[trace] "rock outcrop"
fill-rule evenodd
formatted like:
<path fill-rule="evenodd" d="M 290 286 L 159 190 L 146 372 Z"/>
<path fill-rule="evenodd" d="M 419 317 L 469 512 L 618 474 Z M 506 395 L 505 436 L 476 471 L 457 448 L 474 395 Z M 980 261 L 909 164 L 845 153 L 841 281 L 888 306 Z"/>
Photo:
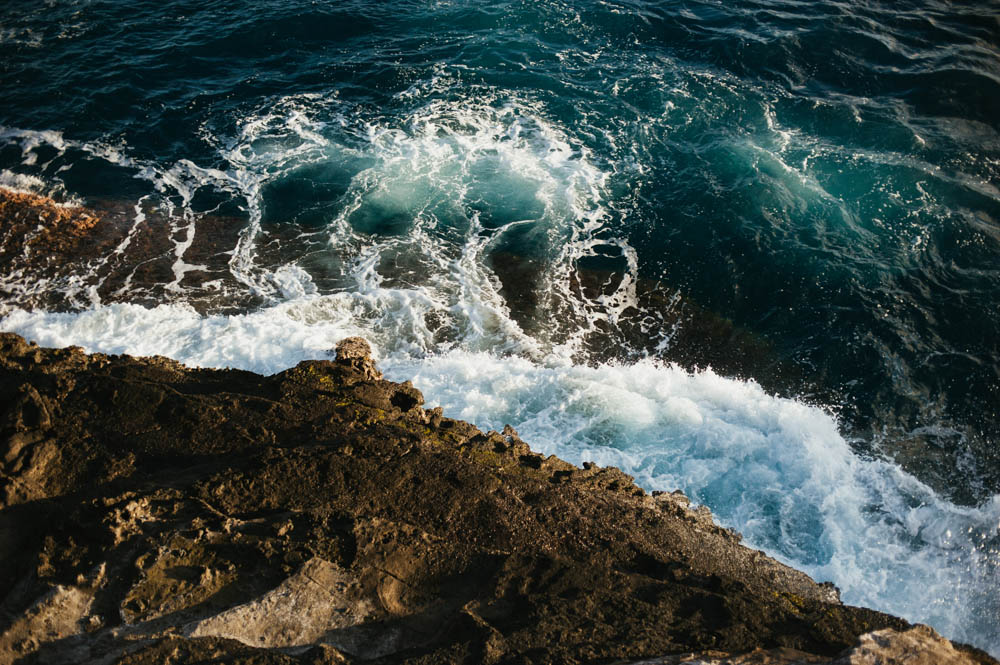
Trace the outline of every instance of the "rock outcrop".
<path fill-rule="evenodd" d="M 739 535 L 716 526 L 705 509 L 692 510 L 681 494 L 648 495 L 619 469 L 574 465 L 535 453 L 511 430 L 487 433 L 423 407 L 423 397 L 413 386 L 382 380 L 362 339 L 345 340 L 333 361 L 311 361 L 270 377 L 234 370 L 188 369 L 168 359 L 86 355 L 79 349 L 43 350 L 11 333 L 0 338 L 0 663 L 377 663 L 898 662 L 863 659 L 889 642 L 914 650 L 951 649 L 957 663 L 996 663 L 981 652 L 944 641 L 893 616 L 840 604 L 835 590 L 740 544 Z"/>
<path fill-rule="evenodd" d="M 834 658 L 827 658 L 787 648 L 759 649 L 749 653 L 735 655 L 713 652 L 680 655 L 641 661 L 629 665 L 971 665 L 982 661 L 982 655 L 960 651 L 949 641 L 941 637 L 930 627 L 918 624 L 906 630 L 885 629 L 862 635 L 856 645 Z"/>

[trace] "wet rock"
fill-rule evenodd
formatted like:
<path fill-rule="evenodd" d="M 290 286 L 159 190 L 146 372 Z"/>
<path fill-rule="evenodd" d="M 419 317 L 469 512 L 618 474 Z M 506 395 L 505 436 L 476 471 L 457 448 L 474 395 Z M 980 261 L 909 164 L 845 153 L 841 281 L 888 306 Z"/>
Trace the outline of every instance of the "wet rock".
<path fill-rule="evenodd" d="M 71 254 L 101 220 L 94 212 L 79 206 L 61 205 L 49 198 L 33 194 L 0 188 L 0 219 L 4 220 L 3 232 L 0 236 L 0 264 L 24 255 L 41 255 L 43 261 L 52 262 L 62 259 Z"/>
<path fill-rule="evenodd" d="M 260 299 L 241 288 L 227 265 L 248 221 L 244 218 L 210 215 L 183 218 L 143 201 L 103 200 L 88 201 L 86 206 L 58 202 L 50 198 L 0 187 L 0 307 L 64 309 L 90 306 L 97 299 L 104 303 L 126 301 L 152 304 L 164 302 L 183 289 L 187 302 L 200 309 L 211 307 L 215 311 L 260 305 Z"/>

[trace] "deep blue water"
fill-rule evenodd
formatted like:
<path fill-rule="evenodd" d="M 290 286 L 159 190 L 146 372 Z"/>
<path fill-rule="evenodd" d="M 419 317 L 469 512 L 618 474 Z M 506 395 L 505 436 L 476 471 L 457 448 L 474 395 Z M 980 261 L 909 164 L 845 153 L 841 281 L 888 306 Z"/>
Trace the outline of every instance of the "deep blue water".
<path fill-rule="evenodd" d="M 425 393 L 487 427 L 513 422 L 565 457 L 608 459 L 654 485 L 679 485 L 763 548 L 847 588 L 846 599 L 905 614 L 997 653 L 1000 438 L 1000 2 L 693 1 L 509 2 L 118 2 L 53 0 L 1 4 L 0 24 L 0 184 L 126 212 L 133 234 L 102 260 L 89 257 L 49 282 L 18 274 L 3 276 L 2 326 L 50 343 L 79 343 L 98 349 L 169 353 L 187 361 L 274 371 L 313 354 L 340 332 L 366 333 L 397 373 L 423 376 Z M 610 385 L 648 397 L 671 381 L 663 362 L 712 367 L 731 379 L 725 399 L 701 382 L 663 392 L 649 411 L 614 420 L 636 403 L 602 392 Z M 923 602 L 872 578 L 906 575 L 907 567 L 954 571 L 940 586 L 965 589 Z M 842 465 L 853 508 L 833 509 L 817 477 Z M 709 477 L 693 460 L 760 461 L 759 475 Z M 879 529 L 893 529 L 893 564 L 871 557 Z M 826 443 L 799 470 L 789 461 L 811 436 Z M 166 249 L 132 259 L 142 236 L 158 233 Z M 743 379 L 794 402 L 761 401 Z M 474 369 L 488 366 L 507 379 L 489 384 Z M 796 430 L 785 409 L 812 408 Z M 726 454 L 708 451 L 708 440 L 728 441 Z M 577 428 L 559 426 L 568 404 Z"/>

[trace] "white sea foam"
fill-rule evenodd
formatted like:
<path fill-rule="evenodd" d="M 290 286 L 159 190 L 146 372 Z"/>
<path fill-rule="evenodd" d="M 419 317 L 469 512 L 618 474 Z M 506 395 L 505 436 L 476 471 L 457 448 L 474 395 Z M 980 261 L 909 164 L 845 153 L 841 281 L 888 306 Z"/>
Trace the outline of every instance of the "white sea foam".
<path fill-rule="evenodd" d="M 750 545 L 764 549 L 820 580 L 832 580 L 841 588 L 846 602 L 874 607 L 933 625 L 956 639 L 981 641 L 1000 622 L 1000 495 L 977 509 L 953 505 L 890 462 L 859 458 L 840 435 L 834 418 L 818 408 L 768 395 L 755 383 L 726 379 L 708 371 L 693 374 L 647 361 L 627 366 L 544 366 L 529 360 L 455 353 L 394 367 L 391 374 L 408 377 L 446 411 L 496 430 L 509 423 L 537 448 L 577 463 L 590 460 L 627 469 L 645 489 L 682 489 L 697 501 L 708 504 L 723 523 L 741 530 Z M 989 648 L 1000 646 L 995 637 Z"/>
<path fill-rule="evenodd" d="M 605 191 L 609 174 L 594 165 L 588 148 L 547 120 L 543 107 L 524 99 L 503 98 L 488 88 L 476 96 L 450 100 L 432 99 L 400 117 L 373 116 L 341 102 L 333 95 L 291 95 L 239 120 L 232 135 L 216 134 L 203 126 L 202 137 L 218 148 L 223 168 L 208 168 L 184 159 L 170 165 L 132 158 L 124 146 L 67 139 L 62 133 L 1 128 L 0 138 L 21 145 L 24 169 L 37 171 L 58 186 L 59 172 L 45 171 L 54 154 L 64 156 L 73 151 L 128 169 L 152 187 L 143 200 L 164 212 L 173 249 L 173 281 L 162 285 L 166 302 L 185 302 L 187 273 L 206 268 L 186 259 L 202 217 L 215 211 L 194 206 L 198 194 L 204 190 L 227 196 L 247 211 L 248 220 L 235 245 L 229 251 L 229 271 L 242 288 L 272 304 L 309 291 L 302 285 L 315 279 L 296 254 L 321 251 L 331 255 L 324 268 L 336 267 L 335 283 L 360 291 L 380 283 L 383 261 L 420 266 L 414 287 L 449 308 L 465 310 L 451 323 L 466 342 L 500 328 L 492 342 L 518 336 L 499 295 L 500 284 L 487 266 L 486 256 L 511 232 L 526 234 L 544 266 L 533 287 L 541 293 L 539 317 L 553 322 L 542 341 L 571 354 L 599 320 L 613 320 L 634 303 L 637 262 L 635 250 L 609 230 L 608 222 L 616 213 Z M 317 166 L 349 183 L 323 227 L 298 240 L 276 239 L 264 226 L 265 188 Z M 621 272 L 596 295 L 587 296 L 569 287 L 581 261 L 594 256 L 620 256 Z M 97 302 L 96 273 L 107 261 L 82 262 L 66 299 L 82 306 Z M 258 245 L 266 236 L 270 256 L 281 256 L 280 263 L 262 259 Z M 36 190 L 46 181 L 36 175 L 18 175 Z M 434 91 L 449 80 L 444 74 L 428 83 Z M 20 291 L 37 293 L 37 284 L 16 284 Z M 145 214 L 138 206 L 133 232 Z M 300 244 L 280 252 L 278 245 L 296 242 Z M 519 346 L 534 344 L 520 335 Z M 76 295 L 88 283 L 85 299 Z"/>
<path fill-rule="evenodd" d="M 38 177 L 19 173 L 15 173 L 5 169 L 0 172 L 0 187 L 23 193 L 36 194 L 44 195 L 49 185 L 45 181 Z"/>

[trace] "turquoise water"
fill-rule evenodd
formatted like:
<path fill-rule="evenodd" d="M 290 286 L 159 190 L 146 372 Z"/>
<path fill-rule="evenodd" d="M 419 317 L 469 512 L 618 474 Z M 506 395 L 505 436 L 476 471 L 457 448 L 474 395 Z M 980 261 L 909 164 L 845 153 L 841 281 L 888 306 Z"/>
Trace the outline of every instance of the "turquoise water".
<path fill-rule="evenodd" d="M 488 428 L 512 422 L 533 445 L 576 461 L 593 460 L 624 467 L 648 489 L 682 488 L 756 545 L 843 588 L 845 600 L 895 612 L 998 653 L 1000 512 L 1000 133 L 1000 3 L 700 2 L 108 2 L 5 3 L 0 15 L 0 184 L 116 212 L 123 232 L 103 255 L 83 257 L 51 280 L 15 270 L 0 282 L 0 325 L 48 344 L 80 344 L 97 350 L 168 354 L 191 363 L 278 371 L 306 357 L 320 357 L 345 333 L 371 338 L 392 376 L 415 379 L 430 400 Z"/>

